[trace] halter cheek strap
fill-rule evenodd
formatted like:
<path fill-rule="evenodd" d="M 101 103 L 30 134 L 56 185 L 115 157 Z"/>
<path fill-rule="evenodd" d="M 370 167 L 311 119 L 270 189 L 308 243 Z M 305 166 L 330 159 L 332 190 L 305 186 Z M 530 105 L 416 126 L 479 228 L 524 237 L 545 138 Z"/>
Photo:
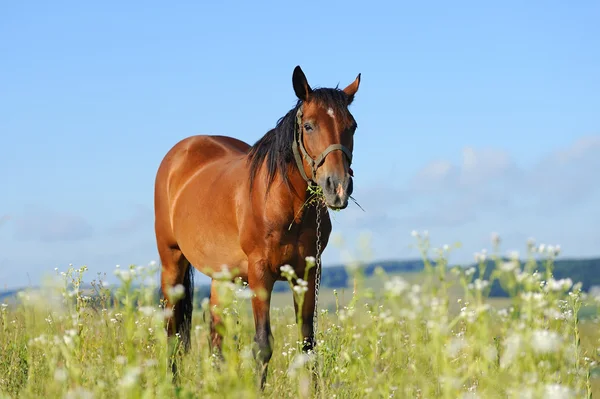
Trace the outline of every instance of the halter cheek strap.
<path fill-rule="evenodd" d="M 352 152 L 346 147 L 340 144 L 333 144 L 329 146 L 314 160 L 308 153 L 303 143 L 302 124 L 302 108 L 299 108 L 296 115 L 295 134 L 294 141 L 292 145 L 293 154 L 298 168 L 303 179 L 307 182 L 309 186 L 316 184 L 316 176 L 317 170 L 322 164 L 329 153 L 338 150 L 342 151 L 347 157 L 350 165 L 352 161 Z M 308 177 L 304 169 L 300 152 L 308 164 L 312 172 L 311 178 Z"/>

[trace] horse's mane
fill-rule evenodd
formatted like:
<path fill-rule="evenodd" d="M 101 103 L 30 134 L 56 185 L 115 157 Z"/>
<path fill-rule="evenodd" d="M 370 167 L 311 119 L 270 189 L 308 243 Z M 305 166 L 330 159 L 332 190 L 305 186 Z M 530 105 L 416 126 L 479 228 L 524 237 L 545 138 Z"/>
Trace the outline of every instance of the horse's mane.
<path fill-rule="evenodd" d="M 288 169 L 294 162 L 292 147 L 295 136 L 294 137 L 297 110 L 302 106 L 302 101 L 298 100 L 296 104 L 286 115 L 279 119 L 274 128 L 270 130 L 249 149 L 250 175 L 250 191 L 252 189 L 256 175 L 264 161 L 268 172 L 267 193 L 274 180 L 277 173 L 281 175 L 286 186 L 291 187 L 288 174 Z M 326 108 L 332 108 L 337 115 L 344 115 L 349 113 L 347 108 L 349 99 L 347 94 L 342 90 L 337 87 L 335 88 L 323 88 L 313 89 L 311 96 L 311 101 L 315 101 L 319 105 Z"/>

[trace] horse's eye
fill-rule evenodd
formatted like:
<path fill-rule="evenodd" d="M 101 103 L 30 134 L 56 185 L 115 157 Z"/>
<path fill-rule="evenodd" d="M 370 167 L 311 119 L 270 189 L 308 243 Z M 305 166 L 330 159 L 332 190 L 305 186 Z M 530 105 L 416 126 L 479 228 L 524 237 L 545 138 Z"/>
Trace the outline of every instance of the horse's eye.
<path fill-rule="evenodd" d="M 304 129 L 307 131 L 312 131 L 313 129 L 312 125 L 308 123 L 305 123 L 304 125 Z"/>

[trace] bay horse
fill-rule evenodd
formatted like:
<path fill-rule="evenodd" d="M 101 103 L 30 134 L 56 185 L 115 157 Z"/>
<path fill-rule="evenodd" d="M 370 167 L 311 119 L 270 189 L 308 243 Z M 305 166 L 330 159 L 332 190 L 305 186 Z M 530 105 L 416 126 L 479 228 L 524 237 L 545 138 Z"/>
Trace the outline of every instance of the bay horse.
<path fill-rule="evenodd" d="M 352 163 L 353 139 L 357 124 L 347 107 L 352 103 L 360 83 L 360 74 L 346 88 L 311 88 L 302 69 L 298 65 L 293 71 L 292 82 L 297 101 L 295 106 L 252 146 L 232 137 L 213 135 L 196 135 L 181 140 L 168 151 L 158 169 L 155 182 L 155 231 L 157 247 L 161 262 L 161 288 L 165 300 L 166 316 L 165 325 L 168 337 L 179 336 L 185 352 L 189 350 L 193 303 L 193 267 L 208 276 L 222 270 L 222 264 L 235 271 L 231 279 L 241 278 L 255 294 L 251 301 L 255 325 L 254 356 L 261 370 L 260 381 L 263 389 L 272 352 L 273 337 L 270 326 L 270 298 L 275 281 L 284 279 L 279 268 L 284 265 L 292 266 L 298 276 L 304 276 L 307 256 L 317 257 L 317 235 L 316 212 L 324 209 L 320 227 L 320 246 L 325 249 L 332 227 L 327 208 L 338 210 L 346 208 L 353 190 Z M 313 313 L 315 309 L 315 290 L 316 270 L 315 266 L 309 270 L 303 306 L 294 301 L 296 314 L 302 319 L 303 350 L 307 352 L 314 348 Z M 217 327 L 221 321 L 212 309 L 219 301 L 213 278 L 210 295 L 210 348 L 220 353 L 222 336 Z M 322 203 L 306 204 L 309 187 L 321 187 Z M 184 297 L 178 301 L 170 296 L 178 284 L 184 286 Z"/>

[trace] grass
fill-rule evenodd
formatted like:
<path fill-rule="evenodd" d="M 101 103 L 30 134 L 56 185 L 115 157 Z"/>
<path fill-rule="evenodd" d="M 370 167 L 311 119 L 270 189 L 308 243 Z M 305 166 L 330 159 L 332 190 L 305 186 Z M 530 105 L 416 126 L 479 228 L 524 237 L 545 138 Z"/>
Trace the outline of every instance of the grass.
<path fill-rule="evenodd" d="M 264 393 L 259 392 L 252 352 L 254 329 L 248 289 L 232 283 L 221 283 L 223 303 L 220 310 L 225 322 L 224 363 L 219 365 L 209 352 L 207 303 L 195 309 L 191 352 L 181 360 L 179 386 L 173 385 L 169 367 L 169 347 L 163 327 L 164 312 L 154 299 L 156 270 L 149 267 L 132 268 L 118 273 L 122 283 L 113 289 L 114 302 L 99 278 L 94 281 L 95 295 L 86 294 L 79 289 L 87 271 L 85 267 L 58 274 L 60 284 L 22 294 L 18 303 L 3 305 L 0 310 L 0 397 L 194 398 L 311 398 L 583 398 L 600 391 L 595 372 L 600 324 L 596 318 L 596 302 L 568 280 L 555 281 L 550 273 L 555 253 L 528 254 L 546 257 L 546 270 L 531 270 L 532 262 L 500 261 L 497 248 L 491 256 L 499 259 L 491 279 L 498 279 L 513 295 L 506 299 L 487 298 L 491 281 L 473 280 L 473 269 L 449 269 L 446 259 L 450 248 L 435 250 L 435 263 L 426 262 L 425 272 L 389 276 L 379 269 L 372 278 L 363 278 L 359 268 L 353 268 L 355 286 L 341 291 L 321 290 L 318 349 L 314 357 L 302 356 L 290 292 L 273 294 L 271 319 L 274 338 L 274 352 Z M 425 260 L 430 252 L 427 239 L 418 240 Z M 316 364 L 318 373 L 316 392 L 310 368 Z M 580 318 L 585 303 L 587 319 Z M 479 254 L 479 268 L 485 267 Z"/>

